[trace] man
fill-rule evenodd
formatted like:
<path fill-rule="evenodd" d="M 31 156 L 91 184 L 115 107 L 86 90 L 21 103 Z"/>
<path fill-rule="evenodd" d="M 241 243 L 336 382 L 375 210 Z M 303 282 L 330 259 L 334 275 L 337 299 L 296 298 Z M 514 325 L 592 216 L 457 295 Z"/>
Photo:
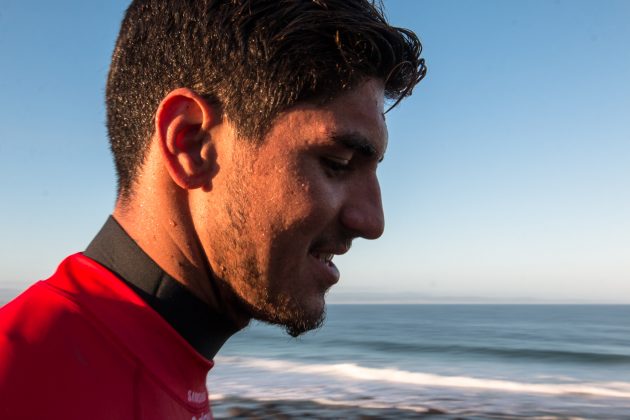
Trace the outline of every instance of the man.
<path fill-rule="evenodd" d="M 340 278 L 332 256 L 347 252 L 354 237 L 379 238 L 384 221 L 376 169 L 387 148 L 387 133 L 383 111 L 385 98 L 401 100 L 426 74 L 419 41 L 411 31 L 389 27 L 380 10 L 366 0 L 212 0 L 197 1 L 137 0 L 127 10 L 113 55 L 106 92 L 108 129 L 118 177 L 118 199 L 112 216 L 84 253 L 69 256 L 50 279 L 36 284 L 0 311 L 0 418 L 127 419 L 145 418 L 192 419 L 211 418 L 205 381 L 214 356 L 224 342 L 253 318 L 284 326 L 293 337 L 322 324 L 325 293 Z"/>

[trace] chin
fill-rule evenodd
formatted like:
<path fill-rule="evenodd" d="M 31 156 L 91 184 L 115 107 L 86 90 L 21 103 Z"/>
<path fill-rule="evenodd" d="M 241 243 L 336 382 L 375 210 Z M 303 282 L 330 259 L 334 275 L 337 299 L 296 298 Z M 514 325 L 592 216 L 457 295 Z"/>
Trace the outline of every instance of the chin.
<path fill-rule="evenodd" d="M 293 298 L 286 297 L 278 302 L 267 302 L 262 308 L 253 310 L 253 318 L 263 322 L 284 327 L 287 333 L 292 337 L 296 337 L 304 333 L 318 328 L 322 326 L 325 319 L 325 304 L 324 295 L 300 300 Z"/>
<path fill-rule="evenodd" d="M 323 294 L 318 296 L 313 297 L 297 304 L 297 310 L 293 312 L 289 318 L 284 320 L 283 324 L 287 333 L 293 337 L 296 337 L 308 331 L 320 328 L 325 320 L 326 308 Z"/>
<path fill-rule="evenodd" d="M 323 324 L 325 319 L 325 308 L 316 315 L 309 318 L 295 319 L 290 320 L 281 325 L 285 326 L 284 327 L 287 334 L 293 337 L 297 337 L 309 331 L 320 328 Z"/>

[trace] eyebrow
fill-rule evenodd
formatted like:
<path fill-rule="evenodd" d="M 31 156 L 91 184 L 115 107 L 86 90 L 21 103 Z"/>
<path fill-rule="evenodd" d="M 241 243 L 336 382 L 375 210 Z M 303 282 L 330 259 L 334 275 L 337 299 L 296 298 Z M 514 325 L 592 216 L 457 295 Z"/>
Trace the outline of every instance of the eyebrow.
<path fill-rule="evenodd" d="M 349 149 L 355 150 L 364 156 L 370 158 L 377 158 L 378 162 L 382 162 L 384 158 L 384 154 L 380 154 L 374 145 L 364 136 L 358 133 L 354 133 L 340 134 L 334 133 L 331 137 L 332 141 L 340 144 Z"/>

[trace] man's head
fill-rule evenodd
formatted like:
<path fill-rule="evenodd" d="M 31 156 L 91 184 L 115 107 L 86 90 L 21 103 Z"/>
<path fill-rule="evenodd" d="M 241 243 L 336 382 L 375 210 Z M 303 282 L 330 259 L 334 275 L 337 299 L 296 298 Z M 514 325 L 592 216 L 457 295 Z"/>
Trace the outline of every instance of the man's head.
<path fill-rule="evenodd" d="M 411 31 L 389 27 L 378 7 L 365 0 L 136 0 L 127 10 L 113 56 L 107 87 L 107 122 L 119 180 L 119 193 L 128 194 L 146 151 L 154 128 L 153 117 L 160 102 L 172 89 L 187 86 L 229 116 L 244 137 L 261 139 L 279 113 L 299 102 L 325 102 L 354 87 L 367 76 L 385 81 L 385 92 L 388 97 L 396 99 L 408 94 L 424 73 L 423 61 L 419 58 L 422 45 Z"/>
<path fill-rule="evenodd" d="M 384 228 L 376 166 L 386 149 L 387 137 L 383 114 L 383 98 L 398 100 L 407 95 L 425 73 L 419 40 L 411 31 L 389 27 L 379 8 L 364 0 L 138 0 L 128 8 L 115 49 L 107 87 L 108 127 L 119 180 L 119 203 L 128 204 L 141 194 L 145 210 L 154 201 L 172 201 L 171 205 L 161 204 L 163 218 L 177 219 L 171 230 L 185 232 L 185 238 L 169 233 L 187 261 L 178 263 L 210 272 L 235 295 L 252 317 L 285 325 L 293 335 L 317 326 L 323 316 L 325 292 L 339 277 L 329 257 L 347 251 L 354 237 L 377 238 Z M 147 190 L 159 192 L 148 196 Z"/>

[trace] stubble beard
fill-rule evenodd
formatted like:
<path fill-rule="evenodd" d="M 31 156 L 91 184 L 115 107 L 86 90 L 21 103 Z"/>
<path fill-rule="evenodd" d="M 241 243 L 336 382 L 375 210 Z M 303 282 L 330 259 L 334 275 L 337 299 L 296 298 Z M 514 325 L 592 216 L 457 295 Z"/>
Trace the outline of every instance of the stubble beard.
<path fill-rule="evenodd" d="M 284 327 L 287 334 L 293 337 L 297 337 L 308 331 L 322 327 L 325 318 L 325 305 L 320 309 L 307 311 L 306 305 L 302 304 L 290 290 L 274 290 L 269 287 L 273 279 L 266 279 L 256 257 L 256 245 L 252 240 L 252 232 L 248 231 L 245 212 L 245 203 L 235 200 L 225 206 L 229 222 L 218 236 L 215 250 L 217 255 L 217 266 L 214 273 L 225 286 L 229 288 L 242 307 L 248 312 L 247 316 L 266 323 Z M 289 280 L 275 284 L 292 284 Z"/>

